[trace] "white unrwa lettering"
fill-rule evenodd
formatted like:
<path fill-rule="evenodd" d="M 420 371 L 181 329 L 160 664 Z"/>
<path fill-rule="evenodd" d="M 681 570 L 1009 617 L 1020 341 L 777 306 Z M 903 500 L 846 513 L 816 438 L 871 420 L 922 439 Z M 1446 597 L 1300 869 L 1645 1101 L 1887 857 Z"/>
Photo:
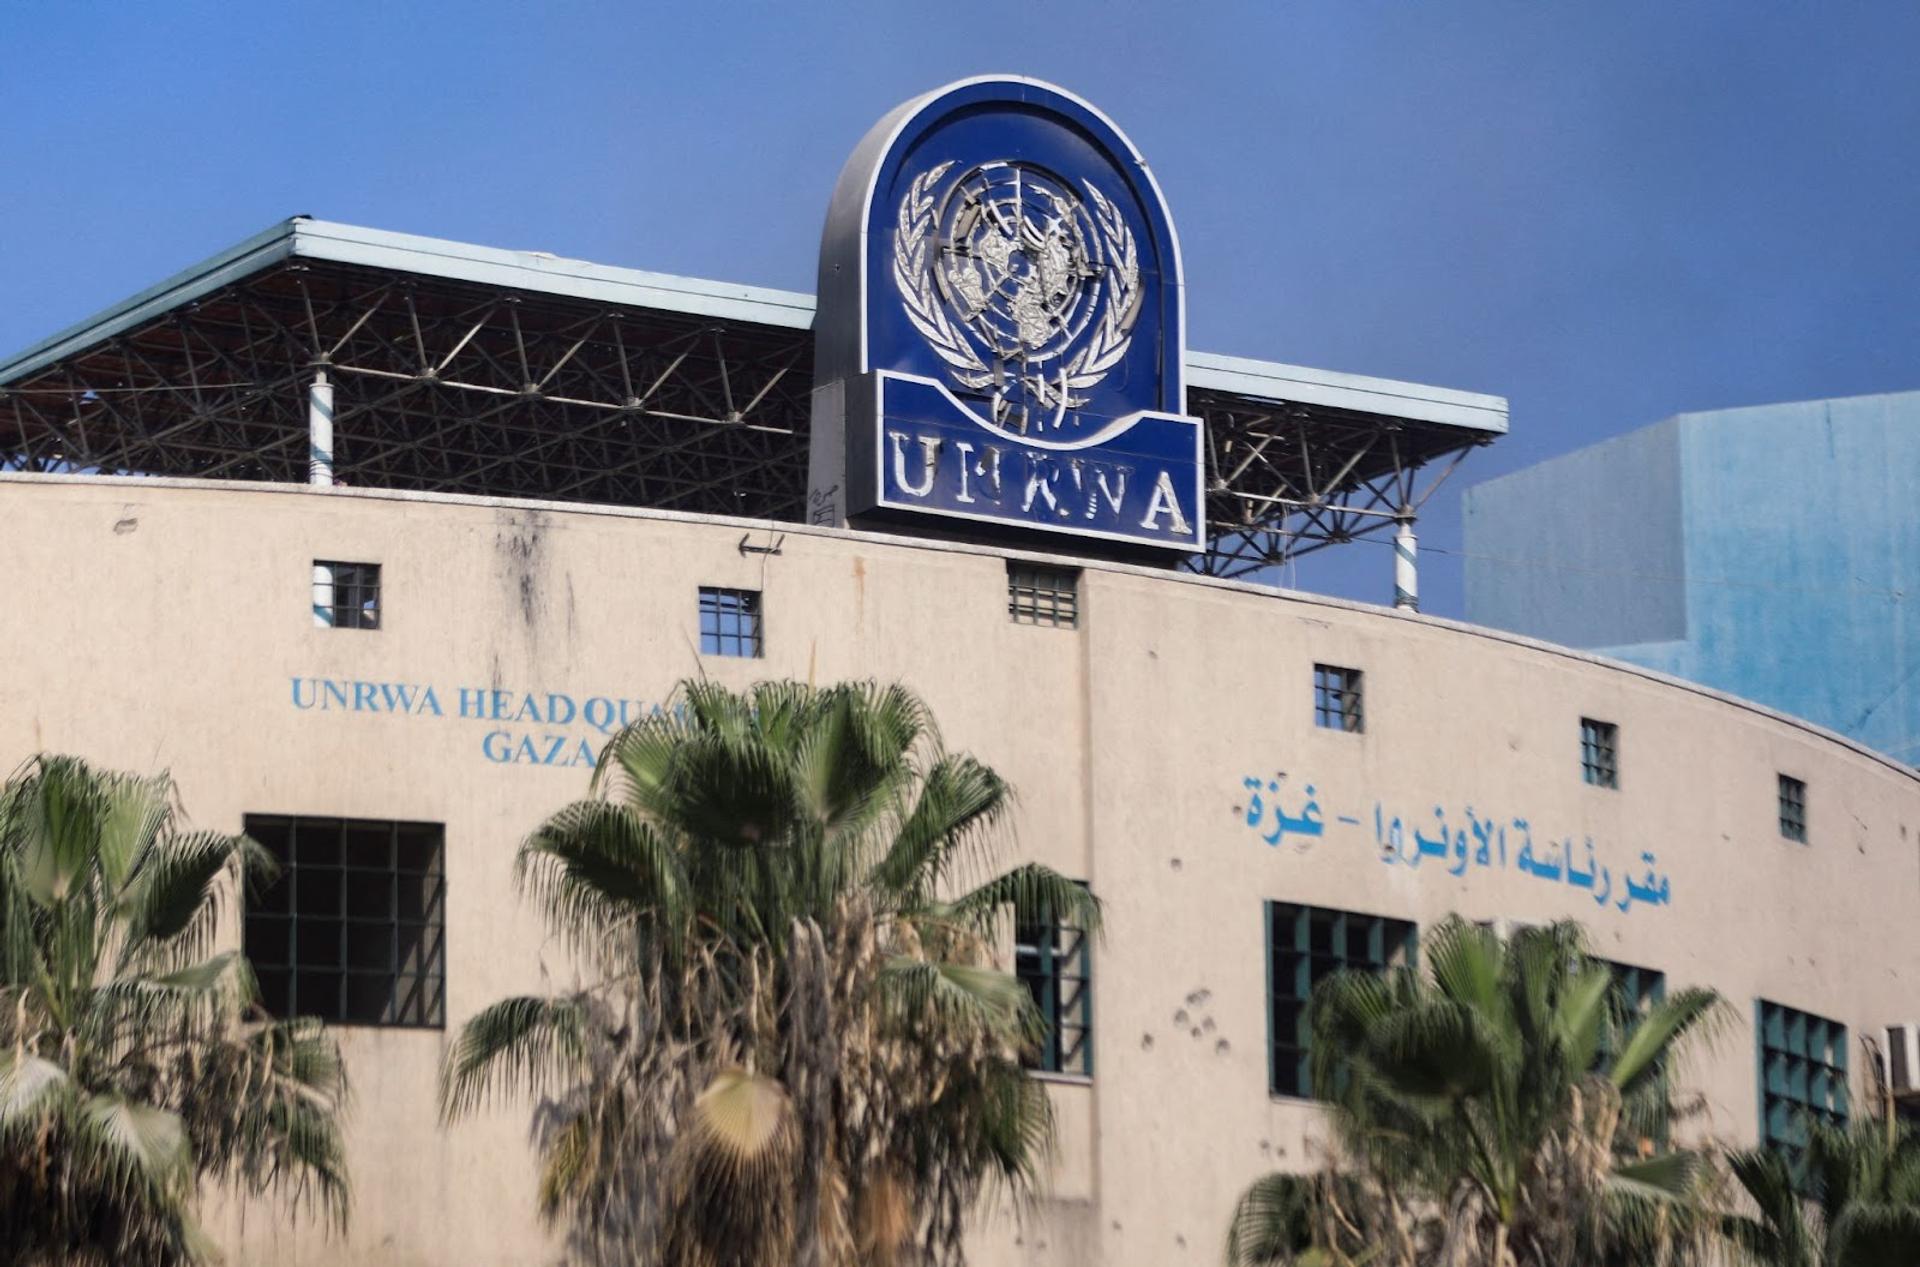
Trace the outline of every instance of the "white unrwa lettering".
<path fill-rule="evenodd" d="M 1145 514 L 1140 522 L 1140 527 L 1150 531 L 1160 531 L 1158 520 L 1162 514 L 1170 514 L 1172 518 L 1171 530 L 1174 535 L 1183 536 L 1190 535 L 1191 527 L 1180 506 L 1179 499 L 1171 479 L 1171 473 L 1163 470 L 1159 473 Z"/>
<path fill-rule="evenodd" d="M 1049 511 L 1058 514 L 1062 513 L 1051 483 L 1054 473 L 1045 459 L 1029 458 L 1029 472 L 1021 508 L 1023 512 L 1031 512 L 1037 495 L 1044 500 Z"/>
<path fill-rule="evenodd" d="M 975 474 L 972 461 L 973 445 L 966 441 L 955 441 L 954 446 L 960 468 L 960 477 L 956 501 L 962 504 L 971 504 L 976 500 L 969 490 L 970 478 Z"/>
<path fill-rule="evenodd" d="M 921 452 L 920 477 L 917 483 L 908 477 L 906 450 L 907 434 L 899 431 L 888 431 L 892 449 L 894 481 L 905 494 L 915 497 L 925 497 L 931 492 L 934 484 L 937 459 L 941 441 L 936 437 L 918 437 L 918 444 Z"/>
<path fill-rule="evenodd" d="M 985 456 L 974 472 L 983 480 L 982 489 L 983 496 L 996 503 L 1000 502 L 1003 496 L 1002 473 L 1002 462 L 1006 447 L 989 443 L 985 445 Z"/>
<path fill-rule="evenodd" d="M 1118 516 L 1121 512 L 1127 484 L 1128 468 L 1100 465 L 1095 470 L 1095 493 L 1089 500 L 1088 518 L 1095 517 L 1100 499 L 1104 497 L 1110 506 L 1113 514 Z M 1109 484 L 1109 474 L 1117 475 L 1117 486 Z"/>

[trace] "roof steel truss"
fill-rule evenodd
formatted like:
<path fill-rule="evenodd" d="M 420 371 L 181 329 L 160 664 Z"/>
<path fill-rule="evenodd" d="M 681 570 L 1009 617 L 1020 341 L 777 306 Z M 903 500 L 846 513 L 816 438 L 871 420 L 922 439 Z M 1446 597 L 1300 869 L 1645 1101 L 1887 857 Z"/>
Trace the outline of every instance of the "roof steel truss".
<path fill-rule="evenodd" d="M 813 336 L 808 329 L 617 305 L 322 260 L 293 259 L 222 286 L 0 387 L 0 470 L 83 471 L 304 482 L 308 475 L 308 387 L 323 373 L 334 386 L 334 481 L 351 485 L 645 506 L 786 521 L 804 519 Z M 1189 565 L 1214 575 L 1239 576 L 1409 520 L 1465 452 L 1492 437 L 1481 431 L 1218 391 L 1193 390 L 1189 405 L 1207 421 L 1208 511 L 1216 542 Z"/>

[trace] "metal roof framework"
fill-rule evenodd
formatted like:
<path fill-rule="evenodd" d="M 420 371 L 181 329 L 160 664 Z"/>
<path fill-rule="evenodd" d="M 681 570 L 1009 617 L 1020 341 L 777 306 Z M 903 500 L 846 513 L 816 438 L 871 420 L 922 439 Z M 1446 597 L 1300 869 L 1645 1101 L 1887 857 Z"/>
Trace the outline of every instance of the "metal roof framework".
<path fill-rule="evenodd" d="M 812 354 L 812 298 L 299 219 L 286 222 L 0 364 L 0 469 L 308 481 L 310 385 L 323 373 L 333 386 L 334 480 L 359 486 L 653 507 L 774 521 L 802 521 L 805 511 Z M 1188 565 L 1209 575 L 1240 576 L 1408 521 L 1465 454 L 1506 432 L 1504 399 L 1194 353 L 1188 357 L 1189 408 L 1206 422 L 1211 548 Z"/>

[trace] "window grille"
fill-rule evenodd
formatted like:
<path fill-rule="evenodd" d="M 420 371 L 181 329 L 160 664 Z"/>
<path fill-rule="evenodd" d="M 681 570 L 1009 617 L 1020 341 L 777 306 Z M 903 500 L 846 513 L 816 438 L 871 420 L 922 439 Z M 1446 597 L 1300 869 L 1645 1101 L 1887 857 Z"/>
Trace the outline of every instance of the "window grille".
<path fill-rule="evenodd" d="M 312 564 L 312 605 L 316 627 L 374 630 L 380 628 L 380 565 L 375 563 L 316 560 Z"/>
<path fill-rule="evenodd" d="M 1664 972 L 1616 961 L 1597 959 L 1597 963 L 1606 968 L 1611 978 L 1610 1006 L 1614 1029 L 1602 1032 L 1602 1040 L 1593 1065 L 1593 1072 L 1599 1073 L 1611 1065 L 1619 1050 L 1616 1045 L 1630 1026 L 1645 1016 L 1652 1007 L 1666 999 L 1666 980 Z M 1670 1116 L 1664 1111 L 1649 1125 L 1652 1131 L 1647 1141 L 1663 1152 L 1670 1143 Z M 1664 1055 L 1656 1061 L 1651 1075 L 1661 1087 L 1666 1087 L 1667 1065 Z M 1657 1099 L 1663 1104 L 1669 1099 L 1664 1091 Z"/>
<path fill-rule="evenodd" d="M 701 654 L 750 658 L 762 658 L 764 645 L 761 592 L 752 590 L 700 587 L 699 594 Z"/>
<path fill-rule="evenodd" d="M 1270 1090 L 1275 1095 L 1309 1097 L 1313 1094 L 1310 1069 L 1312 1031 L 1309 1008 L 1313 986 L 1337 972 L 1348 969 L 1376 972 L 1413 964 L 1416 937 L 1415 926 L 1410 922 L 1378 916 L 1278 902 L 1268 902 L 1267 915 L 1269 992 Z"/>
<path fill-rule="evenodd" d="M 1091 1019 L 1091 963 L 1087 931 L 1056 920 L 1016 927 L 1015 965 L 1018 978 L 1030 992 L 1047 1028 L 1033 1061 L 1036 1068 L 1050 1072 L 1092 1076 Z"/>
<path fill-rule="evenodd" d="M 1581 731 L 1581 756 L 1583 777 L 1586 784 L 1615 790 L 1619 785 L 1618 760 L 1618 726 L 1613 723 L 1582 718 L 1580 723 Z"/>
<path fill-rule="evenodd" d="M 434 1027 L 444 1025 L 444 828 L 440 824 L 248 815 L 244 830 L 277 858 L 282 871 L 271 885 L 247 898 L 244 948 L 254 967 L 265 1008 L 276 1017 L 312 1016 L 338 1024 Z"/>
<path fill-rule="evenodd" d="M 1806 1182 L 1805 1155 L 1813 1123 L 1844 1127 L 1848 1118 L 1847 1073 L 1847 1026 L 1761 999 L 1757 1008 L 1762 1143 L 1784 1156 L 1797 1184 Z"/>
<path fill-rule="evenodd" d="M 1778 817 L 1780 834 L 1786 839 L 1803 843 L 1807 842 L 1807 785 L 1803 781 L 1781 773 L 1778 777 Z"/>
<path fill-rule="evenodd" d="M 1078 623 L 1078 583 L 1081 575 L 1077 569 L 1050 567 L 1008 560 L 1009 614 L 1012 622 L 1074 629 Z"/>
<path fill-rule="evenodd" d="M 1362 698 L 1362 672 L 1356 669 L 1320 664 L 1314 665 L 1315 716 L 1316 726 L 1354 733 L 1363 731 Z"/>
<path fill-rule="evenodd" d="M 1598 961 L 1608 970 L 1612 979 L 1614 1003 L 1621 1016 L 1632 1017 L 1644 1015 L 1651 1006 L 1665 1000 L 1666 980 L 1663 972 L 1630 964 L 1602 959 Z"/>
<path fill-rule="evenodd" d="M 1610 1002 L 1616 1031 L 1621 1031 L 1648 1012 L 1651 1007 L 1665 999 L 1667 981 L 1663 972 L 1626 963 L 1596 958 L 1595 963 L 1607 969 L 1612 981 Z M 1596 1069 L 1604 1067 L 1614 1054 L 1610 1042 L 1603 1038 L 1603 1046 L 1596 1059 Z"/>

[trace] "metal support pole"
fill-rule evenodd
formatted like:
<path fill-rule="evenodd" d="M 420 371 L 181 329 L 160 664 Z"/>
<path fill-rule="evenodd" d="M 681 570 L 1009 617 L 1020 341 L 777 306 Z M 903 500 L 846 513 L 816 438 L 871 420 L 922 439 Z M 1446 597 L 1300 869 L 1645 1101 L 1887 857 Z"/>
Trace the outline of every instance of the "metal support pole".
<path fill-rule="evenodd" d="M 1397 527 L 1393 538 L 1394 554 L 1394 605 L 1397 609 L 1418 611 L 1417 552 L 1417 540 L 1409 519 L 1402 519 Z"/>
<path fill-rule="evenodd" d="M 325 370 L 319 369 L 309 390 L 308 409 L 310 449 L 309 484 L 315 486 L 330 486 L 334 483 L 333 430 L 334 408 L 334 390 Z M 312 577 L 312 608 L 316 627 L 331 627 L 334 623 L 335 590 L 331 567 L 315 563 Z"/>
<path fill-rule="evenodd" d="M 334 441 L 333 430 L 334 408 L 334 389 L 325 370 L 319 369 L 309 390 L 308 411 L 310 446 L 309 483 L 316 486 L 331 486 L 334 482 Z"/>

